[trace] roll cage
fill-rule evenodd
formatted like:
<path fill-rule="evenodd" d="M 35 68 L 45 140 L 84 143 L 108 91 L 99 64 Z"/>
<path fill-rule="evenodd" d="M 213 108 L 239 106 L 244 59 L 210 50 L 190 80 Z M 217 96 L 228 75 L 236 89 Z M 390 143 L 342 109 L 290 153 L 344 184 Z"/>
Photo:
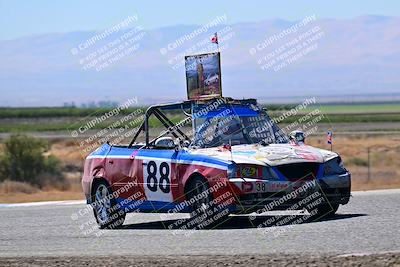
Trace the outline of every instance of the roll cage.
<path fill-rule="evenodd" d="M 183 125 L 188 122 L 193 120 L 195 108 L 211 106 L 215 103 L 222 103 L 225 105 L 257 105 L 256 99 L 249 99 L 237 100 L 230 98 L 212 98 L 214 99 L 192 100 L 175 103 L 156 105 L 150 106 L 145 113 L 144 120 L 136 132 L 132 140 L 128 146 L 128 148 L 132 147 L 141 133 L 144 132 L 145 136 L 145 144 L 143 148 L 150 148 L 158 138 L 171 134 L 176 138 L 182 140 L 193 141 L 180 129 L 180 125 Z M 167 130 L 152 140 L 150 140 L 149 129 L 150 131 L 149 119 L 153 114 Z M 176 124 L 175 124 L 166 116 L 165 111 L 181 111 L 186 117 Z M 195 128 L 193 124 L 191 128 Z"/>

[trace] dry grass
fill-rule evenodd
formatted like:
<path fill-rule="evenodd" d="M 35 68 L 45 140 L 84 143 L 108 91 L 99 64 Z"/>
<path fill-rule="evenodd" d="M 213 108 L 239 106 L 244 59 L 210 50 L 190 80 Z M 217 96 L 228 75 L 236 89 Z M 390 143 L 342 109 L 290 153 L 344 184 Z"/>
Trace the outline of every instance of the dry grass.
<path fill-rule="evenodd" d="M 31 185 L 27 183 L 15 181 L 7 180 L 6 180 L 1 183 L 0 184 L 0 194 L 16 194 L 20 193 L 27 194 L 31 194 L 35 193 L 39 191 L 38 188 Z"/>
<path fill-rule="evenodd" d="M 80 189 L 80 192 L 66 191 L 40 191 L 36 193 L 30 194 L 18 193 L 4 194 L 0 194 L 0 203 L 17 203 L 30 202 L 47 201 L 70 200 L 80 200 L 84 199 L 84 195 Z"/>
<path fill-rule="evenodd" d="M 75 200 L 84 199 L 84 195 L 82 191 L 81 186 L 77 184 L 71 185 L 67 191 L 63 191 L 51 189 L 46 189 L 40 190 L 30 185 L 29 184 L 11 181 L 5 181 L 0 184 L 0 203 L 17 203 L 28 202 L 45 201 L 68 200 Z"/>
<path fill-rule="evenodd" d="M 352 190 L 362 190 L 381 189 L 400 188 L 400 171 L 399 167 L 400 157 L 400 137 L 397 135 L 362 136 L 358 135 L 352 136 L 336 136 L 334 139 L 334 145 L 333 150 L 340 154 L 344 162 L 346 167 L 352 174 Z M 315 136 L 308 139 L 308 144 L 322 148 L 329 149 L 329 147 L 325 142 L 324 138 Z M 368 162 L 368 157 L 367 148 L 370 147 L 370 176 L 368 179 L 368 167 L 364 164 Z"/>
<path fill-rule="evenodd" d="M 83 155 L 80 150 L 80 147 L 78 143 L 73 141 L 64 141 L 60 140 L 62 141 L 57 141 L 52 143 L 51 148 L 49 152 L 50 153 L 56 157 L 61 160 L 64 166 L 74 166 L 79 169 L 82 169 L 84 160 L 87 155 Z"/>

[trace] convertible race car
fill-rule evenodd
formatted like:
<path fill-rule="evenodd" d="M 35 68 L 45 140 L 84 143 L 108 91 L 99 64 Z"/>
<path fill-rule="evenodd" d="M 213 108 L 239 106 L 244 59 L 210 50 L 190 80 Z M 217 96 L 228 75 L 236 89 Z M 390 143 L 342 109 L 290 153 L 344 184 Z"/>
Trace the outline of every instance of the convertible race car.
<path fill-rule="evenodd" d="M 260 213 L 271 210 L 284 209 L 307 209 L 310 214 L 319 218 L 333 215 L 341 204 L 348 204 L 351 184 L 350 174 L 344 167 L 340 156 L 336 153 L 306 145 L 304 134 L 298 130 L 286 135 L 269 116 L 266 110 L 259 106 L 255 99 L 236 100 L 229 98 L 215 98 L 206 100 L 191 100 L 178 103 L 151 106 L 146 111 L 143 122 L 134 135 L 130 144 L 120 145 L 106 143 L 93 152 L 86 158 L 82 183 L 87 202 L 93 206 L 94 214 L 100 228 L 116 228 L 123 224 L 126 213 L 134 211 L 172 213 L 190 212 L 197 225 L 228 218 L 228 214 L 237 214 Z M 153 118 L 158 119 L 165 128 L 157 137 L 149 122 Z M 182 120 L 174 124 L 167 114 L 173 114 L 175 119 L 178 112 L 182 114 Z M 141 137 L 143 142 L 136 142 Z"/>

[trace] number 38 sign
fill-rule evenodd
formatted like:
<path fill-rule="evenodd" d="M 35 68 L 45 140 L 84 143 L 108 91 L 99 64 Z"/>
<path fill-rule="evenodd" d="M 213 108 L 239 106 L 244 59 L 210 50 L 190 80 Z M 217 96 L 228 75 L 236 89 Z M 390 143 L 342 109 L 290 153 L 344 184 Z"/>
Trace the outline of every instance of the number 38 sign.
<path fill-rule="evenodd" d="M 157 161 L 149 160 L 151 161 L 143 161 L 143 178 L 145 193 L 148 200 L 154 200 L 161 201 L 172 202 L 173 200 L 171 189 L 171 165 L 169 162 Z"/>

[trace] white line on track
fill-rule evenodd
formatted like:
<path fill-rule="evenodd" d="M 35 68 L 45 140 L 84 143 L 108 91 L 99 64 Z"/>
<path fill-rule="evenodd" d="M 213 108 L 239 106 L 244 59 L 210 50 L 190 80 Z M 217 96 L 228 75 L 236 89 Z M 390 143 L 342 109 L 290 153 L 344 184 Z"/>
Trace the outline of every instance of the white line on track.
<path fill-rule="evenodd" d="M 53 205 L 73 205 L 84 204 L 87 202 L 84 200 L 67 200 L 63 201 L 45 201 L 37 202 L 17 203 L 0 203 L 0 208 L 4 208 L 21 207 L 42 206 Z"/>

